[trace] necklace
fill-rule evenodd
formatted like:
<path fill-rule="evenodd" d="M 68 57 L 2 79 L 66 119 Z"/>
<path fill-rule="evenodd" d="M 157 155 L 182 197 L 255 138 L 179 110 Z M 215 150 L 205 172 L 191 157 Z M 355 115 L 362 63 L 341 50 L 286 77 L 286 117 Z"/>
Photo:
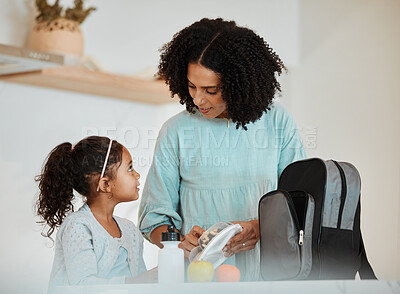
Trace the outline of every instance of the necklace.
<path fill-rule="evenodd" d="M 229 128 L 229 119 L 227 118 L 223 118 L 227 120 L 227 128 Z"/>

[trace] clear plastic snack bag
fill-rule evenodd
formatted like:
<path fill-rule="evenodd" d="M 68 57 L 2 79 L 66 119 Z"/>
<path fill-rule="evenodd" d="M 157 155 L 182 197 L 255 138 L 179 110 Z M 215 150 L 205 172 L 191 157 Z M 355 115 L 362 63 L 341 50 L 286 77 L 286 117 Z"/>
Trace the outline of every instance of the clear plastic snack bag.
<path fill-rule="evenodd" d="M 223 263 L 227 258 L 222 250 L 230 239 L 237 234 L 242 231 L 242 227 L 238 224 L 233 224 L 229 222 L 218 222 L 212 226 L 201 235 L 199 239 L 199 246 L 194 248 L 191 252 L 189 256 L 189 262 L 202 260 L 212 263 L 215 269 Z"/>

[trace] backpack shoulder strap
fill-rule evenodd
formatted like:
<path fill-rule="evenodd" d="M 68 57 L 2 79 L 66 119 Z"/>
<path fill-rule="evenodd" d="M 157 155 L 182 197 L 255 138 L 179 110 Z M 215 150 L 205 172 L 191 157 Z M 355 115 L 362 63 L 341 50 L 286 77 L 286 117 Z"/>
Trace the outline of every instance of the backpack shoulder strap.
<path fill-rule="evenodd" d="M 377 279 L 371 266 L 367 258 L 367 257 L 364 246 L 362 236 L 361 239 L 361 265 L 359 270 L 359 274 L 361 279 Z"/>

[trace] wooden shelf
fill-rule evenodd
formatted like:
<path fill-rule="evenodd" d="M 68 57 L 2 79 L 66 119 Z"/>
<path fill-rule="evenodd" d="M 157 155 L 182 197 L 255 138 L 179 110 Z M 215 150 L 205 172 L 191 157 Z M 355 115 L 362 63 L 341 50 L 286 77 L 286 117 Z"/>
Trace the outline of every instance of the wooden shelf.
<path fill-rule="evenodd" d="M 39 71 L 6 75 L 0 75 L 0 81 L 25 84 L 76 92 L 122 99 L 139 102 L 154 104 L 161 104 L 174 102 L 178 101 L 178 98 L 170 99 L 170 93 L 167 86 L 164 81 L 152 80 L 148 80 L 100 72 L 92 71 L 85 68 L 61 66 L 62 67 L 46 68 Z"/>

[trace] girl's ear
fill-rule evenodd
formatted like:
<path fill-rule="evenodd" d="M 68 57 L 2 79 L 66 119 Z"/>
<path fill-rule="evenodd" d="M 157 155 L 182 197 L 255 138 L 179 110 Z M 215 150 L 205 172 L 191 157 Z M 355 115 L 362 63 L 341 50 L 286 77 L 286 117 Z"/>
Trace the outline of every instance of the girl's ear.
<path fill-rule="evenodd" d="M 110 193 L 111 191 L 110 179 L 106 176 L 102 178 L 101 178 L 99 182 L 99 191 L 103 192 L 104 193 Z"/>

